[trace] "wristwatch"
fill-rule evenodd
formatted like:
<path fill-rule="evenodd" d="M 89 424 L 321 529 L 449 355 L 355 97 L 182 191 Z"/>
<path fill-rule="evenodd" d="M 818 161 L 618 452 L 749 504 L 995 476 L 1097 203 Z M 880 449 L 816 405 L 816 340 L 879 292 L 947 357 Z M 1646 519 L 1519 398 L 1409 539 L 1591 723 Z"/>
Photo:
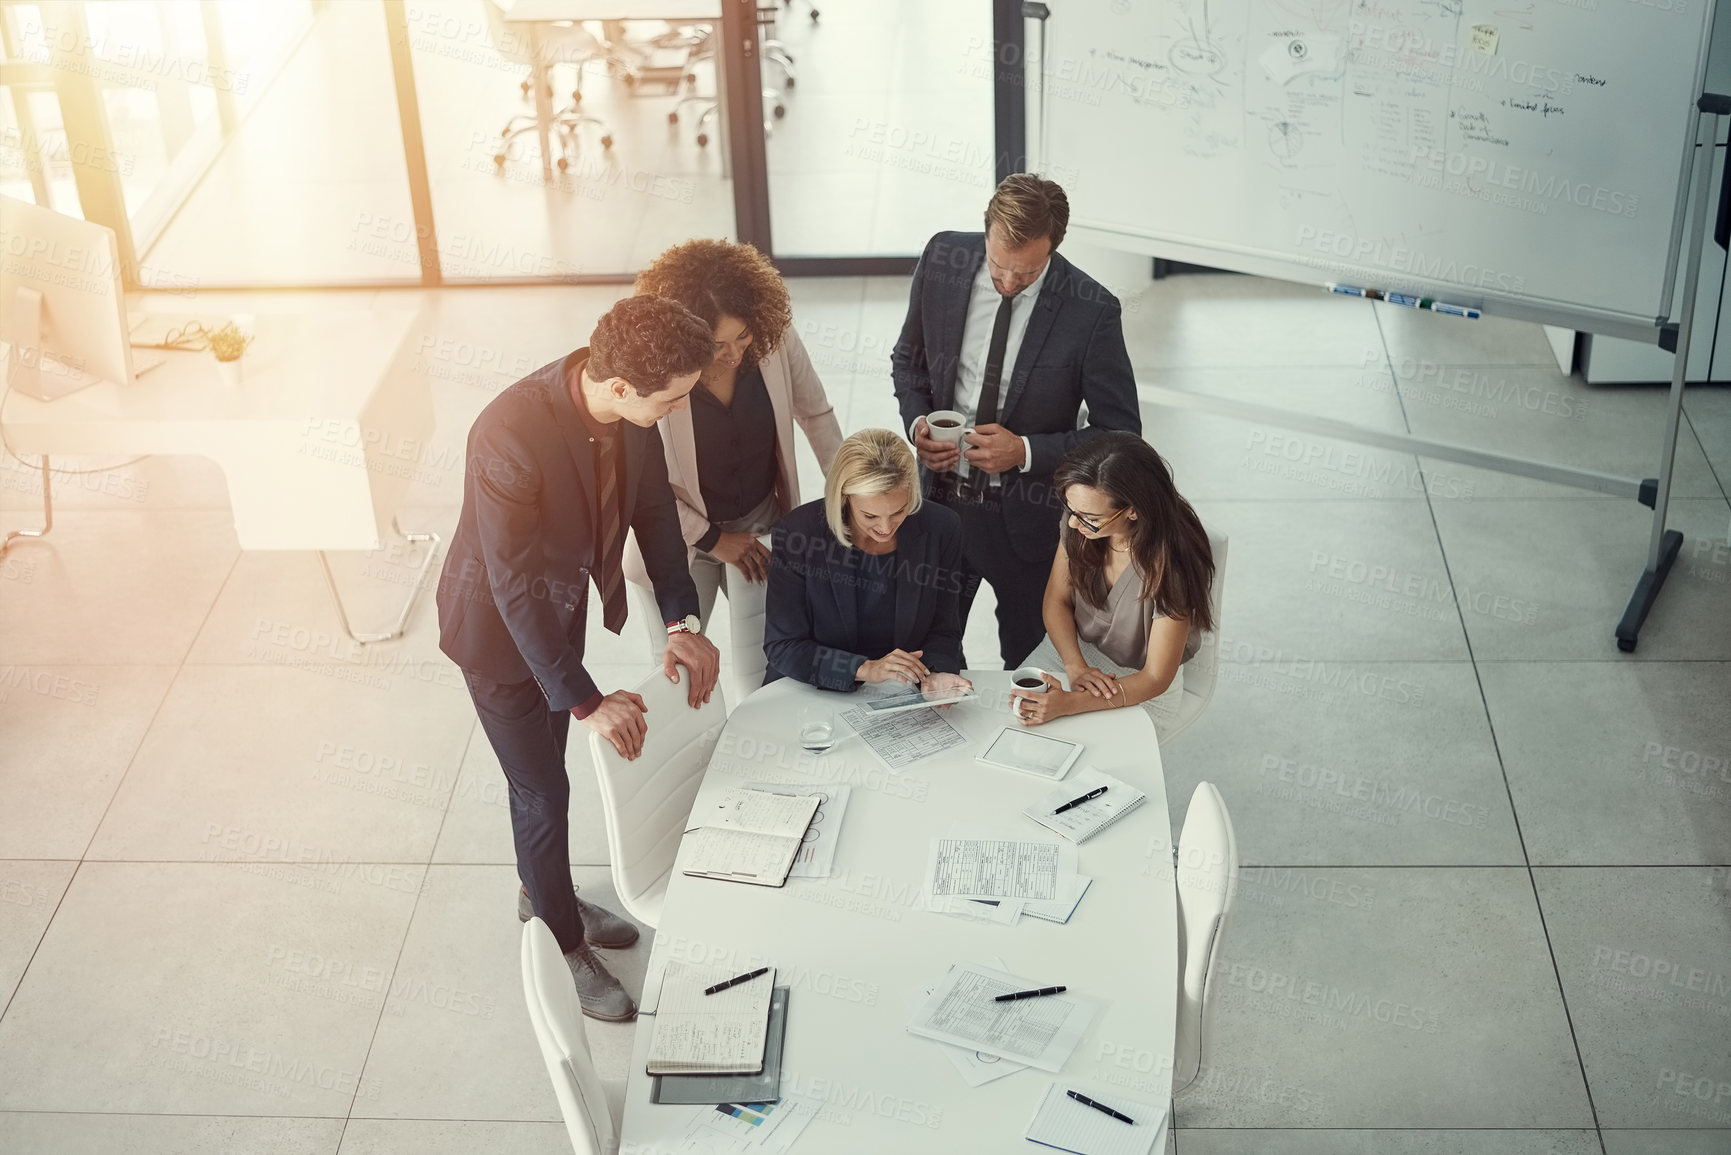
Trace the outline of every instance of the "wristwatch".
<path fill-rule="evenodd" d="M 688 633 L 701 636 L 702 632 L 701 619 L 695 614 L 689 614 L 684 618 L 666 623 L 667 632 L 670 636 L 676 633 Z"/>

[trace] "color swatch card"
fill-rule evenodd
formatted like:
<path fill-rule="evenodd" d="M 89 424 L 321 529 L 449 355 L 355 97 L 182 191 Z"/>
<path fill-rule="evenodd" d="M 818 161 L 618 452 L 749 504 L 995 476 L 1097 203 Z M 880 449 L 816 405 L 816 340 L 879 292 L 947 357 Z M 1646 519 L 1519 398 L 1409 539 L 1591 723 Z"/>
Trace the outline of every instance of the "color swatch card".
<path fill-rule="evenodd" d="M 1025 1134 L 1030 1141 L 1078 1155 L 1150 1155 L 1164 1130 L 1165 1107 L 1136 1100 L 1089 1085 L 1055 1082 L 1049 1088 Z M 1069 1095 L 1072 1090 L 1096 1104 L 1092 1106 Z"/>

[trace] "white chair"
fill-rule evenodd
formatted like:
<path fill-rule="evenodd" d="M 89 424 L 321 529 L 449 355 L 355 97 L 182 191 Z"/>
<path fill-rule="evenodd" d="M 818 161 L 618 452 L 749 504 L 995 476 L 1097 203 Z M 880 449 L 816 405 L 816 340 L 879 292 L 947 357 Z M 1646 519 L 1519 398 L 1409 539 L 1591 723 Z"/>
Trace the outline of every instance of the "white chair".
<path fill-rule="evenodd" d="M 726 698 L 719 684 L 708 703 L 694 711 L 687 703 L 688 672 L 682 669 L 680 684 L 674 685 L 659 669 L 634 688 L 648 706 L 646 739 L 638 760 L 626 761 L 602 735 L 590 732 L 589 741 L 600 790 L 610 854 L 612 879 L 621 903 L 634 919 L 651 927 L 658 926 L 669 878 L 698 787 L 727 718 Z"/>
<path fill-rule="evenodd" d="M 619 1147 L 619 1126 L 623 1111 L 625 1084 L 601 1080 L 595 1068 L 584 1031 L 581 1006 L 567 963 L 550 928 L 536 916 L 524 925 L 521 950 L 522 977 L 530 1019 L 553 1085 L 575 1155 L 615 1155 Z"/>
<path fill-rule="evenodd" d="M 1217 788 L 1206 780 L 1198 784 L 1192 796 L 1176 851 L 1179 981 L 1173 1083 L 1175 1095 L 1195 1082 L 1207 1061 L 1212 1042 L 1211 1020 L 1216 991 L 1215 971 L 1234 904 L 1238 871 L 1238 852 L 1229 813 Z"/>
<path fill-rule="evenodd" d="M 1199 649 L 1183 666 L 1182 696 L 1171 715 L 1159 729 L 1162 748 L 1200 717 L 1211 701 L 1218 680 L 1221 619 L 1229 539 L 1209 531 L 1209 538 L 1215 567 L 1210 589 L 1210 603 L 1215 629 L 1201 635 Z"/>
<path fill-rule="evenodd" d="M 570 63 L 576 68 L 576 84 L 572 91 L 572 104 L 564 109 L 554 108 L 549 134 L 560 150 L 556 163 L 561 172 L 566 171 L 579 143 L 577 129 L 587 125 L 600 129 L 603 149 L 610 149 L 613 142 L 610 130 L 602 119 L 580 111 L 582 74 L 589 62 L 608 59 L 606 48 L 577 23 L 569 22 L 543 24 L 533 40 L 527 26 L 509 27 L 503 19 L 506 7 L 502 0 L 483 0 L 492 47 L 502 56 L 526 67 L 535 64 L 535 45 L 539 45 L 540 61 L 547 68 L 550 98 L 553 71 L 560 63 Z M 535 115 L 520 114 L 509 117 L 499 136 L 493 162 L 502 169 L 509 155 L 512 140 L 538 129 Z M 527 78 L 519 84 L 526 98 L 532 95 L 532 82 Z"/>

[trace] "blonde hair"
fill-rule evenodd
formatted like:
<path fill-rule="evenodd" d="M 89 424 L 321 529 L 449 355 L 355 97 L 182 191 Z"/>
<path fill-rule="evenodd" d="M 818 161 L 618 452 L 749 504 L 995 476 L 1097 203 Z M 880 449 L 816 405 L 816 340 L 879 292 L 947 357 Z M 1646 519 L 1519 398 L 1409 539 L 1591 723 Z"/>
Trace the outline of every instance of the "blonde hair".
<path fill-rule="evenodd" d="M 851 547 L 853 543 L 846 519 L 846 499 L 851 496 L 878 496 L 904 487 L 911 496 L 907 514 L 915 513 L 922 504 L 916 457 L 907 442 L 897 433 L 884 429 L 866 429 L 851 435 L 842 442 L 831 465 L 825 484 L 825 511 L 827 524 L 837 539 Z"/>
<path fill-rule="evenodd" d="M 1001 241 L 1012 247 L 1019 247 L 1041 237 L 1049 238 L 1053 252 L 1059 247 L 1067 230 L 1069 207 L 1066 194 L 1060 185 L 1031 173 L 1016 173 L 1008 176 L 998 185 L 985 210 L 985 225 L 988 232 L 994 224 L 999 225 Z"/>

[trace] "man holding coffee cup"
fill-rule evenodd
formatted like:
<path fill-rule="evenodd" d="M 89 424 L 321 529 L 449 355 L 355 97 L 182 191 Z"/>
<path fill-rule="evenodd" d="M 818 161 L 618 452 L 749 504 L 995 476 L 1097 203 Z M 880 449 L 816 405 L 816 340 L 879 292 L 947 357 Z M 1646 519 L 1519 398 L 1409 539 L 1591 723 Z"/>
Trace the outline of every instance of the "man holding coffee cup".
<path fill-rule="evenodd" d="M 1107 429 L 1141 434 L 1134 378 L 1122 335 L 1120 306 L 1114 295 L 1055 252 L 1067 227 L 1069 207 L 1060 185 L 1022 172 L 1004 179 L 987 205 L 984 233 L 942 232 L 929 241 L 914 274 L 908 313 L 892 356 L 892 376 L 903 420 L 923 468 L 922 481 L 932 500 L 952 507 L 962 516 L 965 580 L 961 604 L 964 622 L 981 580 L 991 583 L 997 600 L 1000 648 L 1005 670 L 1017 667 L 1044 637 L 1042 606 L 1047 574 L 1058 543 L 1062 507 L 1051 487 L 1051 472 L 1069 448 Z M 1077 426 L 1085 402 L 1089 423 Z"/>

